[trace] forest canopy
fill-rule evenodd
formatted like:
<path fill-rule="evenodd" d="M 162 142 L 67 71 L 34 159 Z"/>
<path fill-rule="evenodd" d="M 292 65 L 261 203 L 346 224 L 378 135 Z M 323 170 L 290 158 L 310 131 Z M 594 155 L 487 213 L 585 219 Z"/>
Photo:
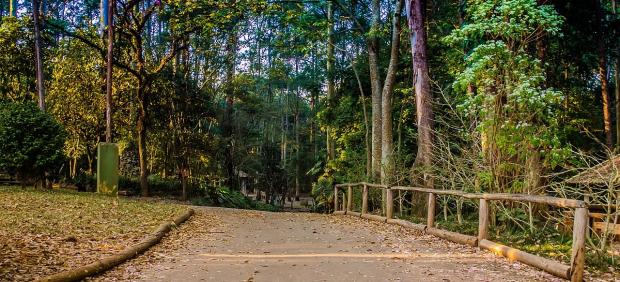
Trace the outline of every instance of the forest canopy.
<path fill-rule="evenodd" d="M 94 174 L 97 143 L 106 140 L 106 128 L 110 128 L 110 138 L 120 145 L 122 182 L 131 183 L 147 197 L 157 181 L 180 180 L 197 189 L 225 186 L 237 191 L 248 187 L 265 192 L 269 202 L 311 193 L 320 201 L 329 202 L 332 184 L 365 180 L 390 185 L 415 185 L 443 189 L 543 194 L 567 192 L 549 188 L 576 174 L 578 169 L 613 157 L 620 142 L 618 22 L 616 1 L 456 0 L 277 1 L 147 0 L 111 0 L 39 1 L 1 0 L 0 5 L 0 95 L 4 103 L 36 102 L 61 125 L 66 135 L 63 152 L 66 162 L 55 170 L 59 179 L 78 179 Z M 111 86 L 110 127 L 106 126 L 106 82 Z M 108 53 L 112 55 L 111 78 L 106 78 Z"/>

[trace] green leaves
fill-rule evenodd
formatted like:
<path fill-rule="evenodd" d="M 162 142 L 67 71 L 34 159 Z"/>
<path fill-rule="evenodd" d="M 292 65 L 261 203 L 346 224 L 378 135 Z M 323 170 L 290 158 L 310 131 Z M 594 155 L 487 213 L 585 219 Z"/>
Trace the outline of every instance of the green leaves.
<path fill-rule="evenodd" d="M 466 66 L 457 76 L 453 86 L 456 91 L 464 94 L 461 104 L 456 109 L 478 121 L 477 130 L 480 132 L 488 152 L 483 152 L 490 163 L 490 171 L 479 173 L 486 176 L 488 186 L 494 186 L 491 182 L 498 174 L 511 175 L 525 175 L 523 171 L 532 155 L 541 156 L 542 165 L 551 168 L 565 160 L 568 155 L 566 146 L 560 139 L 561 128 L 559 122 L 560 104 L 565 98 L 561 92 L 545 87 L 546 75 L 539 59 L 534 54 L 536 39 L 541 36 L 558 36 L 564 19 L 555 12 L 552 6 L 539 5 L 533 0 L 497 0 L 493 1 L 475 0 L 469 3 L 468 13 L 470 21 L 444 38 L 444 42 L 454 46 L 472 46 L 471 50 L 465 59 Z M 523 179 L 516 177 L 512 182 L 512 189 L 521 191 L 525 187 Z"/>
<path fill-rule="evenodd" d="M 5 103 L 0 104 L 0 167 L 13 173 L 17 173 L 21 177 L 29 177 L 40 176 L 44 171 L 53 169 L 57 165 L 61 163 L 63 159 L 63 148 L 65 140 L 65 133 L 62 127 L 48 115 L 40 110 L 32 103 Z"/>
<path fill-rule="evenodd" d="M 54 168 L 62 162 L 63 158 L 63 149 L 65 138 L 65 133 L 62 127 L 48 115 L 40 110 L 32 103 L 9 103 L 5 102 L 0 105 L 0 167 L 13 173 L 17 173 L 21 177 L 39 177 L 43 172 Z"/>
<path fill-rule="evenodd" d="M 470 6 L 467 11 L 470 16 L 470 22 L 466 24 L 461 28 L 456 30 L 450 35 L 444 39 L 447 43 L 455 45 L 474 40 L 496 40 L 501 39 L 507 42 L 508 46 L 513 50 L 520 49 L 524 47 L 536 38 L 536 33 L 543 32 L 552 36 L 559 36 L 561 27 L 563 23 L 563 17 L 560 16 L 551 5 L 538 5 L 535 0 L 496 0 L 492 1 L 482 0 L 474 0 L 469 3 Z"/>

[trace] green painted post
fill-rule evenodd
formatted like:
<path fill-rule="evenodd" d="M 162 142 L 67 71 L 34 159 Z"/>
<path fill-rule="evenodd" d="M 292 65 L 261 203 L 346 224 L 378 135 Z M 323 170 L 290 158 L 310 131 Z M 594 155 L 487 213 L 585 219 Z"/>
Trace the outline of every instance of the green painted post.
<path fill-rule="evenodd" d="M 118 195 L 118 180 L 119 152 L 118 145 L 114 143 L 106 143 L 102 142 L 98 144 L 97 169 L 97 193 L 107 194 L 115 196 Z"/>

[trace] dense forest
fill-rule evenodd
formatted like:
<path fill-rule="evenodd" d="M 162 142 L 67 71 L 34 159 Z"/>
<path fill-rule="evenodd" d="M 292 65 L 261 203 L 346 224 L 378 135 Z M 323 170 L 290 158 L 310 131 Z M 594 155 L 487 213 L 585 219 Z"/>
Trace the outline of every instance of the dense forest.
<path fill-rule="evenodd" d="M 196 190 L 225 186 L 237 191 L 245 180 L 251 188 L 264 191 L 269 202 L 309 194 L 327 207 L 335 183 L 369 181 L 391 185 L 413 185 L 440 189 L 541 194 L 582 197 L 585 192 L 562 184 L 581 169 L 613 157 L 620 145 L 619 24 L 615 0 L 562 1 L 522 0 L 396 0 L 306 1 L 118 0 L 31 1 L 1 0 L 0 5 L 0 93 L 5 108 L 15 108 L 14 104 L 35 103 L 61 126 L 52 129 L 65 139 L 48 141 L 62 145 L 62 155 L 47 158 L 54 166 L 45 171 L 56 179 L 78 182 L 94 174 L 98 142 L 112 140 L 120 145 L 121 184 L 134 187 L 145 197 L 157 192 L 158 182 L 173 181 Z M 614 205 L 614 184 L 594 196 Z M 3 154 L 17 150 L 4 142 Z M 4 170 L 17 167 L 4 158 Z M 8 120 L 16 113 L 3 115 Z"/>
<path fill-rule="evenodd" d="M 5 182 L 57 186 L 93 191 L 97 177 L 98 147 L 102 142 L 119 144 L 119 190 L 133 196 L 159 196 L 222 206 L 222 197 L 235 201 L 234 195 L 251 194 L 258 198 L 238 200 L 254 208 L 258 199 L 269 209 L 312 197 L 312 209 L 326 213 L 335 208 L 334 184 L 365 182 L 393 186 L 408 186 L 469 192 L 541 195 L 584 200 L 597 220 L 606 224 L 601 236 L 588 237 L 588 247 L 603 255 L 603 268 L 618 261 L 607 253 L 620 219 L 620 150 L 620 19 L 616 0 L 101 0 L 0 0 L 0 180 Z M 537 229 L 553 229 L 554 239 L 565 245 L 558 253 L 570 252 L 566 218 L 574 217 L 570 212 L 530 203 L 497 201 L 490 209 L 493 231 L 519 230 L 519 237 L 533 239 Z M 437 197 L 439 226 L 448 229 L 449 218 L 459 223 L 451 228 L 475 232 L 476 204 L 456 197 Z M 426 199 L 410 191 L 398 192 L 398 217 L 423 217 Z M 370 210 L 385 210 L 386 191 L 370 194 Z"/>

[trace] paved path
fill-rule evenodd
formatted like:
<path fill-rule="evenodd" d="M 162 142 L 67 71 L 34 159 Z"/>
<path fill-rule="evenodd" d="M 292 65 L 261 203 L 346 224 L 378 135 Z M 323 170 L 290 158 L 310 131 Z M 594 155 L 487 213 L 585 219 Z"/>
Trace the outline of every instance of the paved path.
<path fill-rule="evenodd" d="M 487 252 L 441 240 L 429 235 L 424 235 L 399 227 L 347 216 L 339 216 L 302 213 L 272 213 L 214 208 L 200 208 L 198 215 L 187 225 L 198 224 L 202 221 L 220 221 L 222 224 L 208 225 L 205 232 L 184 238 L 183 247 L 169 253 L 163 253 L 166 243 L 153 253 L 163 258 L 145 265 L 130 266 L 118 271 L 140 273 L 129 280 L 158 281 L 423 281 L 541 281 L 558 280 L 550 275 L 518 263 L 512 263 Z"/>

